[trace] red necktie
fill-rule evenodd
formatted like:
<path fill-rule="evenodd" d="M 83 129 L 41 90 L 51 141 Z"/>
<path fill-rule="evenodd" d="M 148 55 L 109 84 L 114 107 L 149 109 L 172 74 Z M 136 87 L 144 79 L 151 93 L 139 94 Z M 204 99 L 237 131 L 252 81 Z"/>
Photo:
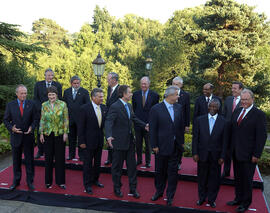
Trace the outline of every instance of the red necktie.
<path fill-rule="evenodd" d="M 20 101 L 20 106 L 19 109 L 20 107 L 21 116 L 23 116 L 23 101 Z"/>
<path fill-rule="evenodd" d="M 239 126 L 241 122 L 246 111 L 246 109 L 244 109 L 237 122 L 238 126 Z"/>
<path fill-rule="evenodd" d="M 236 99 L 238 98 L 234 97 L 232 109 L 232 111 L 233 113 L 236 107 Z"/>

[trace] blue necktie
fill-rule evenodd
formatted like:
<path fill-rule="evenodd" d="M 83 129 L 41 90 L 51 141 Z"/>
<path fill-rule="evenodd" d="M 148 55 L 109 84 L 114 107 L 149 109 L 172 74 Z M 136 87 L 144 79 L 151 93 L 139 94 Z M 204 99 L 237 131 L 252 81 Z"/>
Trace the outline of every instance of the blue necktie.
<path fill-rule="evenodd" d="M 168 107 L 169 109 L 169 111 L 172 121 L 174 121 L 174 113 L 173 106 L 172 105 Z"/>
<path fill-rule="evenodd" d="M 128 116 L 129 119 L 130 117 L 130 112 L 127 104 L 125 104 L 125 106 Z"/>
<path fill-rule="evenodd" d="M 215 123 L 215 119 L 212 117 L 210 117 L 209 121 L 209 125 L 210 135 L 212 133 L 213 127 Z"/>

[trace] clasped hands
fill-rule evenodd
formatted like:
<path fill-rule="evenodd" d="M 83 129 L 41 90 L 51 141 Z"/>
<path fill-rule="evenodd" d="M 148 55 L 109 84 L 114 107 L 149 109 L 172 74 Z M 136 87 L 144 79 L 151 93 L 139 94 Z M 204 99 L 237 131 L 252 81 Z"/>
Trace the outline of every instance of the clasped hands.
<path fill-rule="evenodd" d="M 199 160 L 199 155 L 193 155 L 193 160 L 196 162 L 200 161 Z M 220 158 L 218 161 L 219 165 L 222 165 L 224 163 L 224 159 Z"/>
<path fill-rule="evenodd" d="M 30 127 L 29 127 L 27 132 L 23 132 L 21 129 L 16 127 L 16 125 L 13 125 L 12 130 L 14 133 L 21 134 L 27 134 L 31 133 L 32 129 L 31 125 Z"/>

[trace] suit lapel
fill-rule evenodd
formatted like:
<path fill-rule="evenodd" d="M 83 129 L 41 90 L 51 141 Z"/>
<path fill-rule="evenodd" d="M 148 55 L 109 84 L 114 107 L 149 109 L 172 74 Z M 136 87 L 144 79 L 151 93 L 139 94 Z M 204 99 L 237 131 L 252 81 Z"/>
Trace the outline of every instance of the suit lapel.
<path fill-rule="evenodd" d="M 168 119 L 173 123 L 172 119 L 168 110 L 164 102 L 162 102 L 162 106 L 164 113 L 167 117 L 167 119 Z"/>
<path fill-rule="evenodd" d="M 95 110 L 93 106 L 92 102 L 90 102 L 90 110 L 89 111 L 91 116 L 91 112 L 94 116 L 95 118 L 96 123 L 95 121 L 97 127 L 99 127 L 97 115 L 96 116 Z M 102 118 L 103 120 L 103 116 L 102 114 Z"/>
<path fill-rule="evenodd" d="M 249 119 L 251 117 L 255 110 L 254 105 L 252 108 L 245 116 L 242 120 L 239 126 L 243 126 Z M 241 110 L 240 113 L 242 112 Z"/>
<path fill-rule="evenodd" d="M 129 119 L 127 111 L 123 103 L 119 100 L 118 99 L 118 103 L 120 107 L 120 109 L 122 112 L 127 118 L 128 119 Z"/>
<path fill-rule="evenodd" d="M 212 131 L 211 136 L 214 135 L 219 125 L 220 119 L 219 115 L 218 115 L 213 127 Z M 210 131 L 209 132 L 210 134 Z"/>
<path fill-rule="evenodd" d="M 151 92 L 149 89 L 147 97 L 145 104 L 144 108 L 148 103 L 152 103 L 150 102 L 151 100 Z M 142 94 L 142 93 L 141 92 L 141 94 Z M 142 98 L 141 99 L 142 101 Z"/>

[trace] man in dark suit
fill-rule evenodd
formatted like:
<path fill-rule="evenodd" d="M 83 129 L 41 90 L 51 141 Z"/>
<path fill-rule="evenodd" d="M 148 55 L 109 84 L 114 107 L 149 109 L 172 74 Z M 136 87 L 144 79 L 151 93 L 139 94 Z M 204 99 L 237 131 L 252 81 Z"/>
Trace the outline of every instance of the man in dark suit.
<path fill-rule="evenodd" d="M 105 129 L 107 142 L 109 146 L 113 149 L 113 154 L 111 171 L 114 188 L 114 192 L 117 197 L 122 197 L 123 195 L 121 191 L 121 180 L 122 170 L 124 159 L 126 162 L 129 181 L 130 193 L 134 198 L 139 198 L 140 196 L 136 189 L 137 185 L 136 164 L 135 153 L 135 149 L 134 138 L 132 134 L 132 122 L 133 122 L 143 128 L 144 127 L 148 129 L 147 125 L 143 122 L 138 119 L 133 112 L 132 108 L 128 101 L 130 101 L 132 97 L 132 93 L 130 87 L 126 85 L 121 85 L 118 90 L 119 96 L 119 100 L 112 104 L 107 115 L 105 123 Z"/>
<path fill-rule="evenodd" d="M 10 133 L 10 141 L 12 149 L 13 167 L 13 172 L 14 176 L 13 179 L 13 183 L 9 189 L 13 190 L 20 185 L 21 175 L 22 174 L 21 167 L 22 155 L 22 151 L 24 151 L 25 162 L 27 181 L 26 180 L 29 190 L 35 190 L 33 183 L 34 177 L 34 144 L 35 140 L 34 135 L 34 130 L 37 125 L 38 117 L 35 105 L 32 101 L 26 100 L 27 94 L 27 88 L 23 85 L 17 85 L 16 91 L 17 99 L 7 104 L 5 112 L 3 121 L 6 127 Z"/>
<path fill-rule="evenodd" d="M 155 169 L 156 173 L 155 182 L 156 192 L 150 200 L 154 201 L 163 196 L 163 193 L 166 186 L 167 178 L 168 180 L 168 185 L 166 194 L 167 196 L 167 205 L 171 206 L 175 192 L 177 187 L 178 177 L 178 171 L 177 167 L 178 163 L 179 155 L 183 150 L 184 138 L 184 120 L 183 116 L 182 107 L 180 104 L 175 104 L 179 98 L 178 93 L 179 88 L 175 86 L 171 86 L 166 89 L 164 96 L 165 98 L 163 102 L 153 106 L 150 112 L 149 122 L 149 126 L 150 140 L 152 148 L 156 156 L 156 167 Z"/>
<path fill-rule="evenodd" d="M 53 85 L 54 86 L 57 88 L 58 92 L 58 98 L 61 99 L 62 99 L 62 88 L 61 84 L 55 81 L 53 81 L 54 75 L 54 73 L 52 69 L 49 68 L 45 70 L 45 80 L 37 82 L 35 85 L 34 90 L 34 100 L 39 114 L 40 116 L 41 111 L 41 107 L 43 102 L 48 101 L 47 88 Z M 44 151 L 43 144 L 41 143 L 39 138 L 40 138 L 39 132 L 37 132 L 37 138 L 38 152 L 36 156 L 34 157 L 37 159 L 44 155 Z M 37 130 L 39 129 L 39 125 L 38 123 Z"/>
<path fill-rule="evenodd" d="M 232 96 L 229 96 L 225 99 L 224 106 L 223 114 L 225 118 L 228 122 L 231 121 L 232 113 L 233 115 L 234 110 L 240 107 L 240 95 L 244 87 L 242 83 L 240 82 L 233 82 L 232 85 Z M 226 177 L 230 176 L 231 162 L 231 157 L 232 159 L 230 146 L 228 146 L 228 149 L 227 149 L 225 158 L 224 163 L 224 167 L 222 177 Z M 228 144 L 230 145 L 231 143 Z"/>
<path fill-rule="evenodd" d="M 146 123 L 150 122 L 149 121 L 149 114 L 150 110 L 153 106 L 159 102 L 159 95 L 153 91 L 149 89 L 150 85 L 150 82 L 149 77 L 146 76 L 141 78 L 140 83 L 141 90 L 135 91 L 132 97 L 132 101 L 133 109 L 135 114 L 138 118 Z M 135 129 L 136 146 L 137 160 L 137 165 L 138 165 L 142 164 L 142 160 L 143 138 L 145 142 L 145 166 L 150 169 L 151 153 L 152 151 L 149 139 L 149 135 L 147 131 L 145 129 L 135 125 L 134 129 Z"/>
<path fill-rule="evenodd" d="M 187 133 L 189 132 L 190 120 L 190 97 L 189 93 L 182 90 L 183 84 L 183 80 L 182 78 L 177 76 L 177 77 L 174 78 L 172 82 L 172 85 L 179 87 L 179 89 L 178 93 L 179 97 L 177 102 L 182 105 L 184 119 L 185 131 Z M 178 169 L 180 170 L 181 169 L 182 157 L 182 151 L 179 157 Z"/>
<path fill-rule="evenodd" d="M 77 137 L 78 133 L 78 122 L 80 110 L 80 108 L 83 104 L 90 103 L 90 100 L 88 91 L 80 86 L 81 79 L 77 76 L 73 76 L 70 81 L 72 86 L 64 91 L 63 99 L 67 104 L 69 116 L 69 147 L 69 155 L 68 160 L 71 160 L 75 158 L 76 154 Z M 83 158 L 82 152 L 80 147 L 78 147 L 78 154 L 81 161 Z"/>
<path fill-rule="evenodd" d="M 78 131 L 79 145 L 82 148 L 84 157 L 83 158 L 83 181 L 86 193 L 92 194 L 92 190 L 91 185 L 95 185 L 99 187 L 104 187 L 104 185 L 99 182 L 100 169 L 101 161 L 102 151 L 104 140 L 104 135 L 103 130 L 105 119 L 106 110 L 106 106 L 102 104 L 104 96 L 102 89 L 98 88 L 92 89 L 91 96 L 92 102 L 82 105 L 80 109 L 78 126 L 79 125 Z"/>
<path fill-rule="evenodd" d="M 195 102 L 193 118 L 193 125 L 195 120 L 195 119 L 199 116 L 203 115 L 208 114 L 208 105 L 211 99 L 214 98 L 219 100 L 221 105 L 221 106 L 218 113 L 221 114 L 222 114 L 222 103 L 220 98 L 214 95 L 213 96 L 213 92 L 214 86 L 210 83 L 208 83 L 203 86 L 203 95 L 198 97 Z"/>
<path fill-rule="evenodd" d="M 254 101 L 254 96 L 251 90 L 245 88 L 241 93 L 241 105 L 242 107 L 235 110 L 232 116 L 231 123 L 231 147 L 232 151 L 234 172 L 235 180 L 235 197 L 233 201 L 229 201 L 226 205 L 239 205 L 236 210 L 238 212 L 245 212 L 251 204 L 252 200 L 252 186 L 253 178 L 257 163 L 261 155 L 267 138 L 266 123 L 266 118 L 265 113 L 260 110 L 253 105 Z"/>
<path fill-rule="evenodd" d="M 118 82 L 119 78 L 118 74 L 114 72 L 110 72 L 107 77 L 108 87 L 107 94 L 106 105 L 108 111 L 110 107 L 113 103 L 114 103 L 119 99 L 118 92 L 119 84 Z M 105 165 L 110 165 L 112 162 L 112 150 L 109 146 L 108 149 L 108 154 L 107 161 L 105 161 Z"/>
<path fill-rule="evenodd" d="M 195 120 L 193 135 L 192 146 L 192 153 L 194 161 L 198 163 L 197 167 L 198 185 L 198 191 L 199 199 L 196 204 L 200 206 L 205 202 L 206 198 L 208 198 L 208 204 L 213 208 L 217 207 L 215 201 L 218 194 L 220 184 L 221 174 L 221 166 L 224 161 L 227 143 L 226 139 L 227 135 L 225 131 L 226 129 L 226 121 L 223 116 L 218 114 L 220 103 L 218 99 L 212 99 L 209 104 L 208 108 L 210 113 L 200 116 Z"/>

